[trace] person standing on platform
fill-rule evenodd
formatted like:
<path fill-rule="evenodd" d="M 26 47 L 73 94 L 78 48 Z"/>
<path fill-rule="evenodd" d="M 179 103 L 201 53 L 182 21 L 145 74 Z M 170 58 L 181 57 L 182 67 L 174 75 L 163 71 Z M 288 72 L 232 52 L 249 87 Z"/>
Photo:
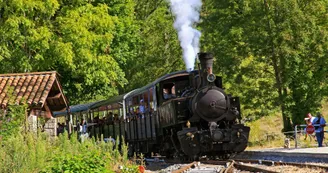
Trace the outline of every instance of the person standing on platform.
<path fill-rule="evenodd" d="M 318 147 L 322 147 L 322 143 L 324 138 L 324 127 L 326 126 L 326 122 L 324 118 L 320 112 L 317 112 L 317 117 L 312 121 L 314 122 L 312 122 L 315 127 L 315 131 L 318 144 Z"/>
<path fill-rule="evenodd" d="M 316 118 L 312 116 L 311 113 L 308 113 L 306 118 L 304 119 L 306 123 L 307 127 L 305 129 L 304 127 L 305 136 L 304 140 L 308 139 L 307 138 L 307 136 L 310 136 L 310 141 L 311 139 L 311 134 L 313 133 L 309 134 L 308 134 L 307 129 L 308 126 L 314 127 L 311 125 L 313 124 L 313 120 Z"/>

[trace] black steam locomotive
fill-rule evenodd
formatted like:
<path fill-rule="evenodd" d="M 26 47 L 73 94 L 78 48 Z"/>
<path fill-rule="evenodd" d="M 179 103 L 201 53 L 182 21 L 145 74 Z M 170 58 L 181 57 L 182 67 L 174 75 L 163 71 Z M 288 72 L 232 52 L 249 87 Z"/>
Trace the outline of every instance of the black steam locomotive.
<path fill-rule="evenodd" d="M 227 156 L 231 154 L 244 151 L 247 146 L 250 128 L 240 123 L 240 107 L 239 98 L 228 95 L 223 90 L 221 77 L 215 76 L 212 72 L 213 56 L 208 53 L 199 53 L 199 57 L 201 69 L 189 72 L 183 71 L 168 74 L 145 86 L 132 91 L 128 93 L 105 100 L 81 105 L 72 106 L 70 109 L 71 114 L 70 118 L 70 122 L 77 127 L 82 120 L 87 120 L 88 132 L 89 136 L 100 138 L 101 134 L 106 139 L 118 137 L 122 141 L 122 137 L 129 145 L 129 154 L 142 153 L 146 154 L 159 153 L 168 157 L 186 157 L 195 159 L 202 155 L 213 156 Z M 58 116 L 66 114 L 65 113 L 54 113 Z"/>

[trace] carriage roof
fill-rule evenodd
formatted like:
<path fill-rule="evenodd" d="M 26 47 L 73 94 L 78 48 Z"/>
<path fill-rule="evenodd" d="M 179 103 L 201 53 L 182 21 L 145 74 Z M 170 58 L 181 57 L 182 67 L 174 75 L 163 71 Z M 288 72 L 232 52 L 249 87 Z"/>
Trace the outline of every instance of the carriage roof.
<path fill-rule="evenodd" d="M 164 80 L 166 80 L 172 78 L 181 76 L 185 76 L 189 74 L 187 71 L 183 70 L 184 71 L 179 71 L 168 74 L 165 75 L 159 78 L 145 86 L 140 88 L 138 88 L 127 93 L 112 97 L 108 99 L 95 102 L 70 106 L 70 111 L 71 113 L 82 112 L 89 110 L 94 109 L 107 105 L 118 103 L 122 104 L 122 101 L 127 98 L 135 96 L 143 93 L 153 87 L 158 83 Z M 67 112 L 66 111 L 62 111 L 60 112 L 54 112 L 53 115 L 59 117 L 57 116 L 62 116 L 67 114 Z"/>
<path fill-rule="evenodd" d="M 91 109 L 92 106 L 100 102 L 105 101 L 103 100 L 99 101 L 93 102 L 82 104 L 81 104 L 70 106 L 70 112 L 72 113 L 83 112 L 88 110 Z M 67 115 L 67 109 L 66 111 L 54 112 L 53 111 L 53 116 L 56 117 Z"/>
<path fill-rule="evenodd" d="M 91 106 L 90 109 L 94 109 L 102 106 L 121 102 L 125 99 L 131 97 L 141 94 L 148 90 L 154 86 L 158 83 L 164 80 L 179 76 L 183 76 L 188 75 L 188 72 L 184 71 L 179 71 L 168 74 L 167 74 L 159 78 L 145 86 L 140 88 L 138 88 L 129 92 L 118 96 L 112 97 L 106 100 L 101 101 Z"/>
<path fill-rule="evenodd" d="M 150 88 L 154 86 L 158 83 L 165 80 L 176 77 L 180 76 L 184 76 L 190 74 L 186 71 L 184 69 L 183 71 L 179 71 L 168 74 L 165 75 L 157 79 L 151 83 L 143 87 L 139 88 L 135 90 L 134 90 L 127 95 L 127 97 L 132 97 L 143 93 L 149 89 Z"/>

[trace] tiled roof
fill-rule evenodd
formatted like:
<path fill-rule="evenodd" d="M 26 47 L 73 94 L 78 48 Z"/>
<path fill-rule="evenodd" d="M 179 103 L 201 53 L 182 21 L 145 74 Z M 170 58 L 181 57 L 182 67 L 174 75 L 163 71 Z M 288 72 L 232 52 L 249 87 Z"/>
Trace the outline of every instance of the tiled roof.
<path fill-rule="evenodd" d="M 57 74 L 54 70 L 50 72 L 45 72 L 23 73 L 0 74 L 0 105 L 2 108 L 7 106 L 9 102 L 16 104 L 27 103 L 31 107 L 37 107 L 41 108 L 46 102 L 47 98 L 55 83 L 57 83 L 57 89 L 62 93 L 61 87 L 56 78 Z M 62 100 L 63 98 L 66 105 L 67 103 L 66 98 L 62 95 Z"/>

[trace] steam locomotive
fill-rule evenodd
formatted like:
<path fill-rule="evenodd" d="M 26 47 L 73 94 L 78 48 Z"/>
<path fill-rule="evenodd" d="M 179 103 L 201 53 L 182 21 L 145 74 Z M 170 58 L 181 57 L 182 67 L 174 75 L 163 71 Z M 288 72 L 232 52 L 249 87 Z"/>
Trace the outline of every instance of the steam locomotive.
<path fill-rule="evenodd" d="M 182 155 L 186 155 L 191 158 L 196 158 L 201 155 L 214 156 L 227 156 L 230 154 L 244 151 L 247 146 L 248 139 L 250 128 L 240 123 L 241 116 L 240 113 L 240 105 L 239 98 L 228 95 L 223 90 L 221 77 L 215 76 L 212 71 L 213 59 L 212 54 L 206 53 L 200 53 L 199 58 L 201 65 L 201 70 L 189 73 L 189 83 L 190 89 L 183 92 L 179 98 L 170 100 L 177 105 L 181 105 L 182 98 L 185 106 L 178 106 L 173 109 L 168 109 L 162 112 L 161 109 L 166 109 L 167 102 L 162 102 L 160 105 L 161 107 L 159 112 L 162 120 L 166 118 L 174 121 L 164 121 L 164 136 L 168 137 L 172 140 L 166 141 L 164 140 L 160 142 L 166 144 L 161 150 L 168 155 L 179 153 Z M 185 115 L 178 114 L 185 109 Z M 188 85 L 186 83 L 178 85 Z"/>
<path fill-rule="evenodd" d="M 210 156 L 228 156 L 231 154 L 244 151 L 247 146 L 250 128 L 240 123 L 241 115 L 239 98 L 226 94 L 222 86 L 222 78 L 214 75 L 212 71 L 213 57 L 211 53 L 199 53 L 200 70 L 175 72 L 164 76 L 145 86 L 134 90 L 128 93 L 96 102 L 80 105 L 71 106 L 69 110 L 71 114 L 70 118 L 70 122 L 77 127 L 83 119 L 87 121 L 89 135 L 98 138 L 102 136 L 106 139 L 118 137 L 121 142 L 123 140 L 129 144 L 129 154 L 138 153 L 143 153 L 147 155 L 153 153 L 158 153 L 167 157 L 175 157 L 196 159 L 203 155 Z M 55 113 L 59 117 L 62 113 Z"/>

